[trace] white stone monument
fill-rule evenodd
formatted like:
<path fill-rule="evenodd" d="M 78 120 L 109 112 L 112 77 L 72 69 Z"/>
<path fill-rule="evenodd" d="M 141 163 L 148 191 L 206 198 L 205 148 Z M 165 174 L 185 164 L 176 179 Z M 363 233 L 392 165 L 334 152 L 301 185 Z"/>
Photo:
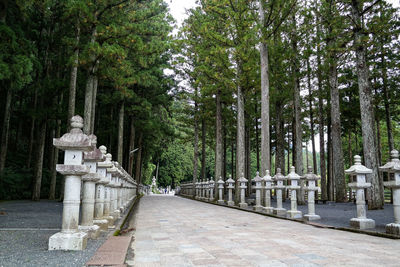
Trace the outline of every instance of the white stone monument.
<path fill-rule="evenodd" d="M 227 201 L 228 206 L 234 206 L 234 201 L 232 199 L 232 192 L 235 187 L 234 185 L 235 181 L 233 180 L 231 176 L 229 176 L 229 178 L 226 182 L 228 190 L 228 203 Z"/>
<path fill-rule="evenodd" d="M 292 166 L 290 168 L 290 172 L 286 178 L 290 181 L 290 186 L 288 186 L 288 188 L 291 192 L 291 209 L 287 211 L 287 218 L 295 219 L 296 218 L 302 218 L 302 212 L 298 210 L 297 209 L 297 192 L 300 188 L 301 187 L 297 184 L 301 178 L 296 172 L 295 174 L 295 168 L 296 167 Z"/>
<path fill-rule="evenodd" d="M 254 207 L 252 208 L 256 211 L 262 211 L 261 201 L 261 197 L 262 183 L 263 179 L 259 176 L 259 172 L 257 170 L 256 175 L 253 180 L 255 182 L 256 198 L 256 202 Z"/>
<path fill-rule="evenodd" d="M 356 190 L 357 218 L 352 218 L 350 221 L 350 226 L 354 228 L 361 229 L 368 229 L 375 228 L 375 221 L 366 217 L 366 206 L 364 189 L 371 187 L 371 183 L 366 183 L 366 175 L 372 173 L 372 170 L 366 167 L 361 164 L 361 157 L 357 155 L 354 158 L 354 165 L 344 171 L 351 176 L 352 182 L 348 184 L 349 187 Z"/>
<path fill-rule="evenodd" d="M 275 181 L 275 185 L 274 187 L 276 191 L 277 201 L 277 207 L 275 208 L 274 209 L 273 213 L 278 216 L 282 217 L 286 217 L 286 210 L 287 209 L 283 208 L 282 201 L 282 190 L 285 190 L 286 188 L 284 184 L 284 182 L 286 179 L 286 177 L 285 176 L 281 174 L 281 169 L 277 167 L 277 171 L 273 179 Z"/>
<path fill-rule="evenodd" d="M 217 182 L 218 186 L 219 194 L 218 204 L 223 204 L 225 203 L 223 194 L 224 188 L 224 184 L 225 182 L 223 181 L 221 175 L 220 178 Z"/>
<path fill-rule="evenodd" d="M 245 200 L 245 191 L 247 188 L 247 184 L 248 180 L 245 178 L 243 172 L 242 175 L 238 180 L 238 181 L 240 185 L 240 200 L 239 207 L 242 208 L 247 208 L 248 206 L 248 205 Z"/>
<path fill-rule="evenodd" d="M 214 201 L 214 191 L 215 183 L 213 179 L 213 177 L 211 177 L 210 184 L 209 183 L 210 193 L 209 199 L 210 203 L 212 201 Z"/>
<path fill-rule="evenodd" d="M 312 168 L 310 165 L 308 168 L 308 172 L 304 177 L 307 183 L 306 190 L 308 193 L 308 214 L 304 214 L 304 219 L 309 220 L 307 221 L 312 221 L 321 219 L 320 215 L 315 214 L 315 192 L 319 191 L 316 182 L 321 178 L 319 176 L 313 173 Z"/>
<path fill-rule="evenodd" d="M 83 134 L 82 130 L 83 126 L 83 119 L 79 116 L 75 116 L 71 118 L 71 128 L 70 132 L 65 134 L 60 138 L 53 139 L 53 145 L 58 148 L 65 151 L 64 158 L 64 164 L 57 164 L 55 169 L 65 177 L 62 222 L 61 232 L 56 233 L 49 238 L 48 250 L 82 250 L 86 248 L 88 235 L 87 233 L 78 231 L 78 227 L 80 207 L 81 177 L 89 173 L 89 168 L 87 165 L 83 165 L 83 151 L 91 151 L 93 148 L 91 141 L 87 135 Z"/>
<path fill-rule="evenodd" d="M 385 228 L 387 233 L 393 234 L 400 235 L 400 167 L 399 152 L 396 150 L 391 150 L 391 161 L 380 167 L 379 169 L 384 172 L 388 172 L 388 181 L 384 181 L 384 186 L 392 189 L 393 201 L 394 223 L 387 224 Z"/>
<path fill-rule="evenodd" d="M 271 205 L 271 190 L 273 189 L 272 182 L 272 178 L 270 175 L 270 174 L 269 170 L 266 170 L 266 175 L 262 178 L 264 182 L 264 186 L 265 194 L 264 192 L 265 199 L 264 204 L 265 202 L 265 206 L 262 210 L 267 214 L 273 214 L 274 209 Z"/>

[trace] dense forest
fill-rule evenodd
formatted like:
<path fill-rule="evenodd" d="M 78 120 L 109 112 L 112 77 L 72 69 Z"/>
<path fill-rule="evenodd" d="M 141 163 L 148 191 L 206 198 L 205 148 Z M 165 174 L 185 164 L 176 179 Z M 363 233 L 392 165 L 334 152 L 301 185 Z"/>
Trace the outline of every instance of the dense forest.
<path fill-rule="evenodd" d="M 384 202 L 383 177 L 377 168 L 389 159 L 389 152 L 395 148 L 400 149 L 400 116 L 399 99 L 400 71 L 399 10 L 384 0 L 199 0 L 175 34 L 172 30 L 177 26 L 169 13 L 167 0 L 36 0 L 22 1 L 0 0 L 0 114 L 1 136 L 0 159 L 0 199 L 54 199 L 62 197 L 63 178 L 55 171 L 55 164 L 62 161 L 63 154 L 52 145 L 52 139 L 68 131 L 68 120 L 76 113 L 84 117 L 84 133 L 97 135 L 99 145 L 105 145 L 116 160 L 140 183 L 149 183 L 153 175 L 157 175 L 159 185 L 164 186 L 213 177 L 253 178 L 258 169 L 263 176 L 268 169 L 273 175 L 278 167 L 285 175 L 292 164 L 301 176 L 309 165 L 321 176 L 321 198 L 340 202 L 347 201 L 347 181 L 344 170 L 351 165 L 353 156 L 360 154 L 364 164 L 375 172 L 367 177 L 373 186 L 367 193 L 369 208 L 382 208 Z M 298 202 L 304 202 L 304 194 L 299 193 Z"/>

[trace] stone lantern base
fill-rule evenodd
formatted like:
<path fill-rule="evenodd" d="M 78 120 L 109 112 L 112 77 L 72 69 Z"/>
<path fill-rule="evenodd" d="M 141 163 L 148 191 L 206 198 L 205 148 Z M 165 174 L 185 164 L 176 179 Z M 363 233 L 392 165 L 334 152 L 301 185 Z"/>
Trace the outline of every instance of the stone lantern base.
<path fill-rule="evenodd" d="M 386 233 L 392 234 L 399 235 L 400 235 L 400 224 L 392 223 L 385 225 Z"/>
<path fill-rule="evenodd" d="M 95 219 L 93 222 L 94 225 L 98 225 L 99 226 L 101 231 L 108 231 L 108 227 L 109 223 L 108 220 L 104 219 Z"/>
<path fill-rule="evenodd" d="M 306 221 L 312 221 L 319 220 L 322 218 L 318 215 L 314 214 L 306 214 L 305 213 L 304 218 Z"/>
<path fill-rule="evenodd" d="M 302 218 L 302 212 L 297 210 L 288 210 L 287 213 L 287 218 L 294 219 Z"/>
<path fill-rule="evenodd" d="M 262 207 L 262 211 L 267 214 L 273 214 L 274 212 L 274 208 L 272 207 Z"/>
<path fill-rule="evenodd" d="M 228 206 L 234 206 L 234 201 L 229 201 L 227 202 Z"/>
<path fill-rule="evenodd" d="M 261 212 L 263 209 L 263 207 L 261 206 L 254 206 L 253 209 L 254 211 Z"/>
<path fill-rule="evenodd" d="M 353 228 L 364 230 L 362 229 L 368 229 L 375 228 L 375 221 L 371 219 L 365 218 L 352 218 L 350 221 L 350 226 Z"/>
<path fill-rule="evenodd" d="M 239 203 L 239 207 L 242 208 L 247 208 L 248 206 L 248 204 L 246 203 Z"/>
<path fill-rule="evenodd" d="M 97 225 L 87 226 L 79 225 L 78 227 L 78 231 L 87 233 L 88 237 L 88 238 L 92 239 L 96 239 L 100 234 L 100 227 Z"/>
<path fill-rule="evenodd" d="M 86 248 L 88 235 L 87 234 L 83 232 L 69 233 L 58 232 L 50 237 L 49 240 L 49 244 L 48 249 L 51 250 L 83 250 Z"/>
<path fill-rule="evenodd" d="M 220 204 L 224 204 L 226 202 L 223 200 L 218 200 L 217 203 Z"/>
<path fill-rule="evenodd" d="M 110 228 L 111 226 L 111 229 L 115 221 L 114 217 L 111 215 L 109 216 L 104 217 L 104 219 L 108 221 L 108 227 Z"/>
<path fill-rule="evenodd" d="M 282 217 L 286 217 L 286 213 L 287 213 L 286 209 L 282 208 L 274 208 L 273 213 L 275 215 Z"/>

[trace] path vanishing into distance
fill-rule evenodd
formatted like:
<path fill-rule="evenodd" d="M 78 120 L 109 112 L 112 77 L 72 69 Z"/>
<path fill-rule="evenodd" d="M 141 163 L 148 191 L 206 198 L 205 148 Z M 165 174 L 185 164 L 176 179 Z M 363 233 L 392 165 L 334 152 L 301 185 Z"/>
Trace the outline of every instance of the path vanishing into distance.
<path fill-rule="evenodd" d="M 141 198 L 136 214 L 130 223 L 135 229 L 134 236 L 126 262 L 130 266 L 277 266 L 378 266 L 399 266 L 400 241 L 384 238 L 330 229 L 321 228 L 286 220 L 269 217 L 174 196 L 149 195 Z"/>

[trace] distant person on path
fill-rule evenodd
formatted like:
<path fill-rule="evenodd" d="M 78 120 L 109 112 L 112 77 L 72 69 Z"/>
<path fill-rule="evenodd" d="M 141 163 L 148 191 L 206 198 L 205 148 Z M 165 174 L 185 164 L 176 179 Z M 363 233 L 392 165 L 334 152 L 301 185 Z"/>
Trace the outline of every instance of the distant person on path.
<path fill-rule="evenodd" d="M 164 192 L 165 195 L 167 193 L 167 189 L 165 187 Z"/>

